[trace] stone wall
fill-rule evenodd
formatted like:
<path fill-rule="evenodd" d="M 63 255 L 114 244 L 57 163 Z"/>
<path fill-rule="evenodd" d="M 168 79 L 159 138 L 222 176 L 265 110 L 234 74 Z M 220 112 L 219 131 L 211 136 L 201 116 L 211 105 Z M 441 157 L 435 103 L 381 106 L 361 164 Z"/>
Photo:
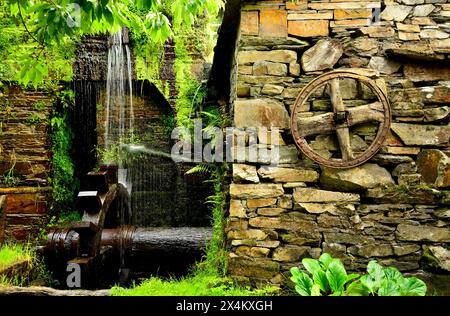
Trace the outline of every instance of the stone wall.
<path fill-rule="evenodd" d="M 4 210 L 4 217 L 0 216 L 0 226 L 3 230 L 5 238 L 12 238 L 20 240 L 26 240 L 30 233 L 37 233 L 47 219 L 48 206 L 51 196 L 51 189 L 47 181 L 51 171 L 50 139 L 48 131 L 52 106 L 54 98 L 42 91 L 23 91 L 20 87 L 13 85 L 5 85 L 0 93 L 0 195 L 6 195 L 6 206 Z"/>
<path fill-rule="evenodd" d="M 233 164 L 233 182 L 230 187 L 231 198 L 226 231 L 230 251 L 229 274 L 243 281 L 281 283 L 288 282 L 289 267 L 298 266 L 303 257 L 318 258 L 323 251 L 342 259 L 350 270 L 363 270 L 370 259 L 377 259 L 383 264 L 396 266 L 403 271 L 415 271 L 432 267 L 437 271 L 449 271 L 450 213 L 450 107 L 450 28 L 450 4 L 443 0 L 399 0 L 373 1 L 337 0 L 315 1 L 245 1 L 241 10 L 240 44 L 238 53 L 237 98 L 233 105 L 234 125 L 239 128 L 267 127 L 280 129 L 279 166 L 268 166 L 262 157 Z M 388 136 L 379 152 L 367 163 L 352 169 L 332 169 L 321 166 L 305 157 L 296 147 L 290 129 L 289 117 L 296 98 L 304 86 L 320 74 L 339 68 L 359 68 L 355 72 L 372 78 L 389 97 L 393 121 Z M 341 91 L 344 100 L 348 107 L 364 104 L 373 99 L 366 87 L 351 79 L 341 80 Z M 352 151 L 364 151 L 375 137 L 376 127 L 366 124 L 351 131 Z M 308 101 L 305 116 L 313 116 L 332 111 L 327 90 L 322 89 Z M 335 157 L 338 140 L 328 135 L 319 135 L 309 144 L 325 158 Z M 257 145 L 271 148 L 262 137 Z"/>

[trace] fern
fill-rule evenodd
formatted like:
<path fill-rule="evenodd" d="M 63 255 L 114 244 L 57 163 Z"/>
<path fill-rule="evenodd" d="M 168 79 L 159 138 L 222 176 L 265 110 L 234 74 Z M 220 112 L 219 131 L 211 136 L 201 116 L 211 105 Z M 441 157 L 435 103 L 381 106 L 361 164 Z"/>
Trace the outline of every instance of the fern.
<path fill-rule="evenodd" d="M 187 174 L 202 173 L 206 173 L 212 175 L 216 168 L 216 166 L 212 164 L 203 163 L 200 163 L 192 168 L 185 173 Z"/>

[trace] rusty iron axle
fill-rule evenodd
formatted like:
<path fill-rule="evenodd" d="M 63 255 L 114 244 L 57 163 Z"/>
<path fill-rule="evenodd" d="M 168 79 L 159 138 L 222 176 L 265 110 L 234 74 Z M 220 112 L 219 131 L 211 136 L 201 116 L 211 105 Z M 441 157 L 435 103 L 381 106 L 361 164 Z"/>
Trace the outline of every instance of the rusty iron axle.
<path fill-rule="evenodd" d="M 156 256 L 190 256 L 197 257 L 201 256 L 205 247 L 207 242 L 211 239 L 212 231 L 212 227 L 172 227 L 168 228 L 158 227 L 144 227 L 122 226 L 117 228 L 103 229 L 101 236 L 101 247 L 111 248 L 112 252 L 118 254 L 127 262 L 145 257 L 153 257 L 153 262 Z M 57 228 L 49 233 L 49 237 L 46 245 L 44 248 L 44 254 L 66 262 L 78 257 L 85 257 L 89 254 L 81 252 L 81 246 L 80 234 L 69 228 Z"/>

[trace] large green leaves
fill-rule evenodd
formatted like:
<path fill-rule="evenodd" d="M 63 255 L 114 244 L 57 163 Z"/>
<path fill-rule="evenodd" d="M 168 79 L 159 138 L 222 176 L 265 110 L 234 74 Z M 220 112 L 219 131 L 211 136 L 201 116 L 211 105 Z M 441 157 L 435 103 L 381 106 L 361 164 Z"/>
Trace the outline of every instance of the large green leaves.
<path fill-rule="evenodd" d="M 359 280 L 356 281 L 351 283 L 350 283 L 347 288 L 346 292 L 345 292 L 347 296 L 368 296 L 370 292 L 368 288 Z"/>
<path fill-rule="evenodd" d="M 321 265 L 324 270 L 328 269 L 328 265 L 334 260 L 328 253 L 325 253 L 320 256 L 319 261 Z"/>
<path fill-rule="evenodd" d="M 381 296 L 400 296 L 401 292 L 400 293 L 400 288 L 396 283 L 394 280 L 388 280 L 384 279 L 378 291 L 378 295 Z"/>
<path fill-rule="evenodd" d="M 388 280 L 399 280 L 403 278 L 402 274 L 401 273 L 397 268 L 393 267 L 384 267 L 383 270 L 384 274 L 384 278 Z"/>
<path fill-rule="evenodd" d="M 345 268 L 340 260 L 336 259 L 335 258 L 328 266 L 328 268 L 326 272 L 326 275 L 329 285 L 333 292 L 339 292 L 343 291 L 343 288 L 347 280 L 347 274 Z"/>
<path fill-rule="evenodd" d="M 325 272 L 321 270 L 319 271 L 317 271 L 313 276 L 314 283 L 318 285 L 321 291 L 322 291 L 325 293 L 329 291 L 329 285 L 327 277 Z"/>
<path fill-rule="evenodd" d="M 313 284 L 312 288 L 311 289 L 311 296 L 321 296 L 321 292 L 320 288 L 318 284 Z"/>
<path fill-rule="evenodd" d="M 367 287 L 372 294 L 375 294 L 381 286 L 382 281 L 384 277 L 383 267 L 379 265 L 376 261 L 373 260 L 368 263 L 367 270 L 368 274 L 362 277 L 361 278 L 361 283 L 366 287 Z"/>
<path fill-rule="evenodd" d="M 314 284 L 317 284 L 320 290 L 324 292 L 327 292 L 329 288 L 328 282 L 325 271 L 319 261 L 314 259 L 306 258 L 302 260 L 302 263 L 307 271 L 311 274 L 313 278 Z"/>
<path fill-rule="evenodd" d="M 299 270 L 299 268 L 295 267 L 290 270 L 292 275 L 291 280 L 296 284 L 295 288 L 298 294 L 302 296 L 311 296 L 311 294 L 313 286 L 313 282 L 309 276 L 304 272 Z M 316 288 L 315 291 L 317 290 Z"/>
<path fill-rule="evenodd" d="M 427 291 L 427 287 L 425 283 L 421 280 L 415 277 L 411 277 L 409 278 L 405 278 L 401 283 L 400 290 L 400 294 L 403 296 L 425 296 Z"/>
<path fill-rule="evenodd" d="M 64 0 L 42 1 L 8 0 L 10 13 L 24 29 L 33 44 L 30 48 L 27 60 L 21 64 L 18 73 L 17 80 L 24 85 L 31 83 L 36 86 L 48 77 L 47 64 L 47 51 L 49 47 L 69 41 L 76 41 L 81 35 L 115 32 L 124 25 L 144 33 L 153 43 L 163 43 L 173 35 L 171 20 L 182 28 L 190 27 L 199 16 L 203 16 L 207 14 L 216 15 L 223 4 L 223 0 L 97 0 Z M 146 14 L 145 19 L 136 11 L 143 10 Z M 170 11 L 166 10 L 170 6 Z M 40 59 L 44 59 L 43 63 Z"/>
<path fill-rule="evenodd" d="M 291 268 L 292 275 L 291 279 L 296 285 L 296 290 L 300 295 L 307 296 L 327 295 L 336 296 L 346 295 L 351 296 L 366 296 L 370 295 L 389 296 L 422 296 L 426 294 L 427 290 L 426 284 L 418 278 L 412 277 L 406 279 L 396 267 L 383 267 L 374 260 L 370 261 L 367 267 L 367 274 L 361 277 L 357 274 L 347 274 L 344 266 L 340 260 L 332 258 L 329 254 L 323 254 L 318 260 L 306 258 L 302 260 L 302 264 L 310 275 L 298 268 Z"/>

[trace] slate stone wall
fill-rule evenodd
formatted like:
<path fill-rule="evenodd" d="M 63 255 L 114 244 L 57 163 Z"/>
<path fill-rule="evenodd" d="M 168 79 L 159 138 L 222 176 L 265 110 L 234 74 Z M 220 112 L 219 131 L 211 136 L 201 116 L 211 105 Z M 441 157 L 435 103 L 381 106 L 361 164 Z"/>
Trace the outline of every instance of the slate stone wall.
<path fill-rule="evenodd" d="M 443 0 L 411 0 L 359 1 L 343 0 L 313 1 L 244 1 L 241 12 L 240 40 L 237 57 L 238 65 L 236 99 L 233 105 L 234 126 L 241 129 L 266 127 L 280 129 L 279 165 L 269 166 L 265 157 L 248 158 L 233 164 L 233 182 L 230 187 L 231 198 L 226 229 L 229 251 L 229 273 L 241 281 L 282 284 L 288 282 L 289 268 L 298 266 L 303 257 L 318 258 L 324 251 L 341 258 L 350 270 L 363 270 L 370 259 L 376 259 L 383 264 L 397 266 L 400 270 L 412 272 L 423 268 L 449 273 L 450 211 L 450 107 L 450 22 L 450 2 Z M 290 116 L 296 98 L 304 86 L 322 73 L 341 68 L 351 68 L 357 73 L 371 78 L 389 96 L 393 122 L 381 150 L 368 162 L 355 168 L 342 170 L 323 167 L 304 156 L 296 147 L 290 131 Z M 349 108 L 376 101 L 367 87 L 351 79 L 340 80 L 342 97 Z M 299 115 L 306 118 L 332 111 L 327 88 L 322 88 L 311 97 Z M 351 147 L 354 152 L 363 152 L 375 138 L 377 125 L 364 124 L 351 130 Z M 324 134 L 309 140 L 310 146 L 326 158 L 335 158 L 339 146 L 336 137 Z M 257 133 L 260 148 L 274 149 L 261 133 Z"/>
<path fill-rule="evenodd" d="M 15 85 L 5 85 L 0 92 L 0 173 L 1 177 L 0 196 L 6 196 L 5 202 L 0 213 L 0 243 L 3 238 L 8 239 L 26 240 L 32 234 L 37 234 L 40 228 L 45 226 L 48 219 L 49 205 L 51 201 L 51 188 L 47 181 L 51 174 L 51 161 L 49 127 L 51 111 L 55 98 L 42 91 L 26 91 Z"/>

